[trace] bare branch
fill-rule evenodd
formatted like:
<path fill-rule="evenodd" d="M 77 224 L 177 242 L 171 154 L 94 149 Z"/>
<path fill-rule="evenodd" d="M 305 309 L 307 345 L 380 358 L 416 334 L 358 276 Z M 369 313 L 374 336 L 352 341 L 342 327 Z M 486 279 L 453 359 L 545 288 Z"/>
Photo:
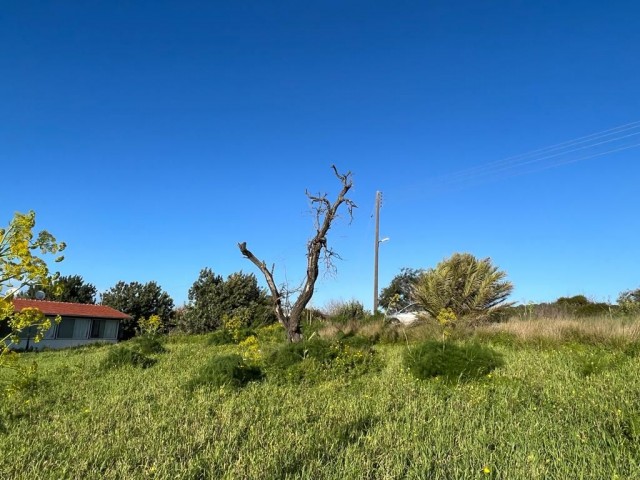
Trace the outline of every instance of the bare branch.
<path fill-rule="evenodd" d="M 326 236 L 333 221 L 337 216 L 338 209 L 345 202 L 351 219 L 356 204 L 345 196 L 353 185 L 351 172 L 340 174 L 334 164 L 332 166 L 335 174 L 342 184 L 342 188 L 333 204 L 326 198 L 326 194 L 314 196 L 307 193 L 315 210 L 315 217 L 317 228 L 316 235 L 310 239 L 307 245 L 307 272 L 304 286 L 292 309 L 291 316 L 300 315 L 313 295 L 315 284 L 319 273 L 318 262 L 323 251 L 326 266 L 329 271 L 334 270 L 333 258 L 337 256 L 333 250 L 328 250 Z"/>
<path fill-rule="evenodd" d="M 279 321 L 285 323 L 285 319 L 286 317 L 282 308 L 281 295 L 275 283 L 273 276 L 273 271 L 276 265 L 273 265 L 271 271 L 268 269 L 264 261 L 260 261 L 252 252 L 247 249 L 246 242 L 242 242 L 237 244 L 244 257 L 248 259 L 258 267 L 265 277 L 271 293 L 274 304 L 274 309 Z"/>

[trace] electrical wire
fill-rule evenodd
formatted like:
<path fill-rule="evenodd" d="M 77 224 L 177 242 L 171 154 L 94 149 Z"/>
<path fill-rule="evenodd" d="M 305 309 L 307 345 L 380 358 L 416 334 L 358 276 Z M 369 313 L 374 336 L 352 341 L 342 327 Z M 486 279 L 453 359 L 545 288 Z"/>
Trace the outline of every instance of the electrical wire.
<path fill-rule="evenodd" d="M 451 174 L 438 177 L 440 181 L 451 181 L 460 177 L 475 176 L 491 170 L 511 168 L 519 165 L 523 163 L 529 163 L 528 160 L 560 150 L 582 144 L 596 141 L 614 135 L 618 135 L 622 133 L 640 128 L 640 121 L 636 121 L 570 140 L 534 150 L 500 160 L 483 164 L 458 171 Z M 640 133 L 640 132 L 618 137 L 601 142 L 592 143 L 577 149 L 556 153 L 552 156 L 556 156 L 573 151 L 581 150 L 604 143 L 610 143 Z"/>
<path fill-rule="evenodd" d="M 542 162 L 554 158 L 565 156 L 571 153 L 591 149 L 606 144 L 619 141 L 634 136 L 640 135 L 640 131 L 632 133 L 611 139 L 593 143 L 568 150 L 552 154 L 539 157 L 528 158 L 506 165 L 489 168 L 473 173 L 469 173 L 465 175 L 458 175 L 453 177 L 440 179 L 442 183 L 459 183 L 471 178 L 477 178 L 483 176 L 490 176 L 518 168 L 524 166 Z"/>

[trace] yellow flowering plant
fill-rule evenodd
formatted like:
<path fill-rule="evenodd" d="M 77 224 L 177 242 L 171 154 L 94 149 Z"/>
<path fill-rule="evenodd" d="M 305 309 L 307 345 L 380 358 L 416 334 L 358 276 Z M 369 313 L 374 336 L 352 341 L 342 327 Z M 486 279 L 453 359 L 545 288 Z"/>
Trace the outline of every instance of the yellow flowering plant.
<path fill-rule="evenodd" d="M 223 325 L 223 328 L 229 332 L 236 343 L 240 341 L 244 338 L 243 331 L 249 326 L 251 319 L 251 313 L 249 309 L 245 307 L 239 307 L 230 315 L 223 315 L 222 321 Z"/>
<path fill-rule="evenodd" d="M 258 364 L 262 358 L 262 351 L 261 351 L 258 339 L 253 335 L 252 335 L 241 341 L 240 341 L 239 345 L 242 350 L 242 356 L 245 361 L 250 364 Z"/>
<path fill-rule="evenodd" d="M 19 342 L 19 334 L 30 327 L 35 329 L 34 341 L 41 341 L 43 334 L 51 327 L 51 322 L 37 308 L 25 308 L 18 312 L 14 312 L 13 301 L 14 294 L 26 286 L 36 285 L 46 288 L 56 288 L 55 284 L 59 274 L 50 274 L 46 261 L 38 255 L 57 254 L 64 250 L 66 244 L 57 241 L 49 232 L 43 230 L 34 236 L 35 212 L 31 211 L 25 214 L 16 213 L 7 228 L 0 228 L 0 331 L 4 332 L 0 336 L 0 367 L 9 366 L 11 354 L 10 346 Z M 53 261 L 58 262 L 63 261 L 64 256 L 57 256 Z M 10 367 L 18 369 L 14 365 Z"/>
<path fill-rule="evenodd" d="M 153 336 L 159 333 L 159 332 L 162 327 L 162 318 L 158 315 L 151 315 L 147 318 L 142 317 L 138 321 L 138 325 L 139 331 L 141 335 L 148 335 Z"/>
<path fill-rule="evenodd" d="M 454 311 L 450 308 L 444 308 L 439 311 L 436 319 L 442 328 L 442 334 L 443 350 L 444 348 L 444 343 L 446 339 L 451 333 L 451 329 L 454 325 L 457 320 L 457 317 Z"/>

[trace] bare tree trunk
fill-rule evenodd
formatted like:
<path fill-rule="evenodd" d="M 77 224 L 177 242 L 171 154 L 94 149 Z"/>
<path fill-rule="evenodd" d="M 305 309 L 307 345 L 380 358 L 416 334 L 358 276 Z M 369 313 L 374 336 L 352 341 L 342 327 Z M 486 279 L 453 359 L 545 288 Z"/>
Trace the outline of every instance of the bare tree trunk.
<path fill-rule="evenodd" d="M 256 265 L 264 275 L 271 293 L 275 314 L 287 331 L 287 337 L 290 342 L 297 342 L 302 340 L 301 321 L 304 310 L 313 296 L 315 284 L 319 274 L 318 263 L 322 255 L 329 269 L 333 266 L 332 259 L 339 256 L 327 246 L 326 235 L 337 215 L 338 208 L 344 203 L 347 207 L 350 218 L 356 205 L 345 196 L 352 186 L 352 173 L 340 174 L 335 166 L 331 166 L 335 174 L 342 183 L 342 189 L 333 203 L 328 200 L 326 194 L 314 196 L 306 192 L 314 211 L 316 224 L 316 234 L 309 241 L 307 245 L 307 268 L 305 280 L 301 291 L 292 307 L 290 312 L 286 313 L 282 305 L 282 295 L 273 279 L 273 268 L 269 270 L 264 261 L 260 261 L 246 246 L 246 242 L 237 243 L 242 255 Z"/>

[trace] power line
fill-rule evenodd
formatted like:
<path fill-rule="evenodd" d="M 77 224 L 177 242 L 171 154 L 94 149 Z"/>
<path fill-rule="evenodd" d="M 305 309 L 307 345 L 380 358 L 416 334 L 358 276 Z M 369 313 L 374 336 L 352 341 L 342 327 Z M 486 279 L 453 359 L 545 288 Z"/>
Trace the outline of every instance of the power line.
<path fill-rule="evenodd" d="M 613 149 L 603 152 L 565 161 L 557 162 L 553 164 L 536 169 L 514 174 L 513 176 L 523 175 L 531 173 L 534 173 L 556 167 L 573 163 L 584 160 L 606 155 L 617 152 L 626 150 L 640 146 L 640 142 L 637 143 Z"/>
<path fill-rule="evenodd" d="M 605 151 L 576 158 L 568 159 L 563 159 L 544 166 L 526 171 L 514 172 L 509 175 L 502 175 L 500 179 L 506 179 L 538 172 L 577 162 L 610 154 L 626 150 L 640 146 L 640 142 L 619 147 Z M 448 188 L 439 188 L 436 186 L 434 190 L 439 193 L 443 193 L 449 191 L 458 190 L 467 187 L 476 186 L 490 180 L 485 178 L 484 181 L 479 179 L 470 178 L 466 184 L 459 182 L 456 189 L 455 184 L 451 184 Z"/>
<path fill-rule="evenodd" d="M 640 127 L 640 120 L 604 130 L 563 142 L 540 148 L 492 162 L 487 163 L 455 172 L 449 175 L 444 175 L 438 178 L 444 180 L 452 180 L 458 177 L 472 175 L 500 167 L 505 167 L 518 164 L 529 158 L 574 146 L 590 142 L 636 129 Z M 608 140 L 603 143 L 615 141 L 627 137 L 623 136 L 613 139 Z M 589 147 L 580 147 L 583 149 Z M 630 134 L 635 136 L 635 133 Z"/>
<path fill-rule="evenodd" d="M 431 196 L 476 186 L 496 180 L 510 178 L 534 173 L 594 158 L 601 157 L 639 147 L 640 143 L 624 144 L 625 139 L 640 135 L 640 120 L 622 125 L 517 155 L 500 160 L 457 171 L 447 175 L 436 176 L 426 179 L 429 188 L 425 192 L 425 181 L 413 185 L 407 185 L 399 192 L 387 191 L 388 195 L 394 196 L 396 203 L 408 201 L 414 198 L 418 195 L 422 197 L 426 195 Z M 616 142 L 624 142 L 620 145 L 609 145 L 607 150 L 598 151 L 602 146 Z M 575 156 L 576 152 L 588 153 L 587 155 Z M 595 149 L 593 153 L 583 152 L 590 149 Z M 546 164 L 536 166 L 545 160 Z M 522 168 L 530 165 L 535 168 Z"/>
<path fill-rule="evenodd" d="M 632 133 L 611 139 L 593 143 L 568 150 L 544 156 L 529 158 L 501 166 L 492 167 L 477 171 L 476 173 L 460 174 L 454 177 L 447 179 L 443 179 L 444 183 L 456 183 L 470 178 L 490 175 L 515 169 L 523 166 L 541 162 L 549 159 L 563 156 L 580 151 L 591 149 L 598 146 L 618 141 L 635 136 L 640 135 L 640 131 Z"/>

